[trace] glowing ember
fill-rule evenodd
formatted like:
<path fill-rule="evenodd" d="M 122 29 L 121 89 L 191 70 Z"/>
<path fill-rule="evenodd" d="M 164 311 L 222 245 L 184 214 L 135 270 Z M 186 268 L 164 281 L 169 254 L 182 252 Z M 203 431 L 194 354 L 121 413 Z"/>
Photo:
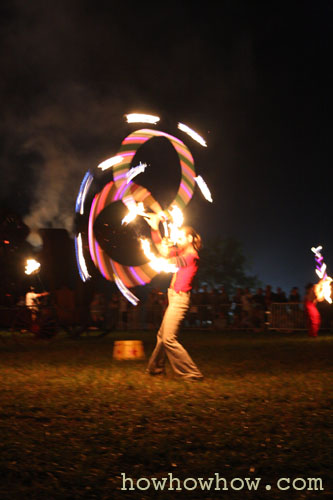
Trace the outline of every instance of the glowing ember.
<path fill-rule="evenodd" d="M 323 261 L 323 257 L 320 252 L 322 250 L 322 246 L 318 246 L 317 248 L 313 247 L 311 249 L 315 254 L 315 259 L 317 264 L 316 267 L 316 273 L 321 280 L 315 285 L 314 289 L 318 302 L 325 300 L 330 303 L 332 303 L 331 294 L 332 289 L 331 288 L 332 278 L 327 275 L 326 270 L 327 266 Z"/>
<path fill-rule="evenodd" d="M 140 240 L 142 248 L 146 257 L 149 259 L 149 264 L 152 269 L 159 273 L 162 272 L 170 273 L 174 273 L 178 271 L 178 269 L 175 265 L 171 263 L 166 259 L 161 257 L 157 257 L 151 250 L 149 240 L 142 238 Z"/>
<path fill-rule="evenodd" d="M 178 129 L 179 129 L 184 132 L 197 142 L 202 145 L 202 146 L 207 147 L 206 141 L 196 132 L 186 125 L 181 123 L 178 123 Z"/>
<path fill-rule="evenodd" d="M 152 115 L 143 114 L 137 113 L 131 113 L 133 114 L 129 114 L 125 115 L 128 123 L 147 123 L 156 124 L 160 119 L 159 117 Z"/>
<path fill-rule="evenodd" d="M 140 162 L 138 166 L 131 168 L 132 169 L 128 171 L 126 175 L 127 180 L 127 184 L 135 177 L 141 173 L 144 172 L 147 165 L 146 163 L 142 163 Z"/>
<path fill-rule="evenodd" d="M 206 200 L 212 203 L 213 201 L 210 190 L 209 189 L 206 183 L 202 177 L 201 176 L 197 176 L 196 178 L 195 176 L 195 180 L 202 193 Z"/>
<path fill-rule="evenodd" d="M 122 225 L 124 224 L 128 224 L 134 220 L 137 216 L 138 215 L 144 216 L 146 214 L 143 202 L 139 202 L 137 205 L 133 200 L 133 203 L 129 204 L 126 205 L 129 210 L 128 214 L 122 219 Z"/>
<path fill-rule="evenodd" d="M 38 262 L 34 259 L 27 259 L 25 269 L 25 274 L 29 275 L 33 273 L 38 271 L 40 268 L 40 263 Z"/>
<path fill-rule="evenodd" d="M 98 168 L 104 171 L 122 162 L 123 161 L 123 157 L 121 155 L 117 155 L 117 156 L 112 157 L 104 161 L 98 165 Z"/>

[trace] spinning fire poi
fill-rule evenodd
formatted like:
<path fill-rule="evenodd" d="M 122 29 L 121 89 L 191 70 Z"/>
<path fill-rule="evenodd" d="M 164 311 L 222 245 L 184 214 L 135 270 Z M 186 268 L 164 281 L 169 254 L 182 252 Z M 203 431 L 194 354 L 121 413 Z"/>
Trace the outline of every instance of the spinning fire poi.
<path fill-rule="evenodd" d="M 89 248 L 90 257 L 95 266 L 107 280 L 114 281 L 121 292 L 135 306 L 139 300 L 129 289 L 136 286 L 148 284 L 158 272 L 175 272 L 176 268 L 164 262 L 165 257 L 159 255 L 159 248 L 154 242 L 149 240 L 142 242 L 147 261 L 140 265 L 124 265 L 109 255 L 105 249 L 101 246 L 95 233 L 95 221 L 104 209 L 113 203 L 121 201 L 129 211 L 121 221 L 123 226 L 134 222 L 137 216 L 144 217 L 147 221 L 147 214 L 157 214 L 163 227 L 164 234 L 171 242 L 176 243 L 184 220 L 182 211 L 191 200 L 196 185 L 199 187 L 204 197 L 211 202 L 212 198 L 208 188 L 202 177 L 196 175 L 192 154 L 186 145 L 178 138 L 165 132 L 151 128 L 135 130 L 124 139 L 118 152 L 112 157 L 101 162 L 98 166 L 96 172 L 112 170 L 113 180 L 105 185 L 100 192 L 95 195 L 91 203 L 89 212 L 88 231 L 80 230 L 77 234 L 75 241 L 77 263 L 81 279 L 85 281 L 91 278 L 91 274 L 85 248 Z M 175 198 L 168 207 L 163 210 L 159 203 L 146 188 L 136 183 L 136 179 L 147 167 L 147 163 L 132 164 L 133 159 L 141 146 L 155 137 L 162 137 L 170 142 L 177 154 L 181 170 L 181 181 Z M 88 214 L 87 207 L 92 184 L 97 174 L 89 171 L 82 181 L 77 199 L 76 210 L 78 217 Z M 149 123 L 152 127 L 160 120 L 157 116 L 135 113 L 124 116 L 128 123 Z M 178 129 L 200 145 L 206 147 L 206 142 L 201 136 L 185 125 L 178 123 Z M 181 219 L 181 224 L 175 220 L 177 215 Z M 153 249 L 154 245 L 157 254 Z"/>
<path fill-rule="evenodd" d="M 319 282 L 315 284 L 310 283 L 306 288 L 306 292 L 304 300 L 304 304 L 308 322 L 308 333 L 310 337 L 317 337 L 321 322 L 321 317 L 316 305 L 318 301 L 322 303 L 325 299 L 328 303 L 332 304 L 331 293 L 331 288 L 332 278 L 327 275 L 326 269 L 326 265 L 323 260 L 323 257 L 320 252 L 323 248 L 320 246 L 316 247 L 312 247 L 311 250 L 315 255 L 316 265 L 316 273 L 319 278 Z"/>

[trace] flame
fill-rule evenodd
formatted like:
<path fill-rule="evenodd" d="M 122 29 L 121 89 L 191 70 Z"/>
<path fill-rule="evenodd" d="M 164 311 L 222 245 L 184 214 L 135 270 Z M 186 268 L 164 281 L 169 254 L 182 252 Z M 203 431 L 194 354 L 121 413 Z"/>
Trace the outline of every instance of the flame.
<path fill-rule="evenodd" d="M 168 223 L 169 233 L 169 238 L 175 245 L 179 239 L 183 236 L 183 231 L 180 229 L 184 222 L 184 217 L 182 212 L 180 208 L 175 205 L 173 205 L 169 212 L 170 215 L 172 220 Z"/>
<path fill-rule="evenodd" d="M 162 272 L 170 273 L 174 273 L 178 271 L 178 267 L 171 263 L 166 259 L 161 257 L 157 257 L 151 250 L 149 240 L 142 238 L 140 240 L 143 251 L 145 255 L 149 260 L 149 264 L 152 269 L 159 273 Z"/>
<path fill-rule="evenodd" d="M 318 301 L 321 302 L 325 300 L 329 303 L 331 304 L 332 302 L 331 293 L 332 289 L 331 288 L 332 278 L 328 276 L 324 279 L 321 279 L 314 287 L 315 294 Z"/>
<path fill-rule="evenodd" d="M 161 119 L 157 116 L 144 114 L 136 113 L 131 113 L 133 114 L 129 114 L 125 115 L 128 123 L 139 123 L 137 122 L 155 124 Z"/>
<path fill-rule="evenodd" d="M 186 125 L 181 123 L 178 123 L 178 129 L 184 132 L 197 142 L 202 145 L 202 146 L 207 147 L 206 141 L 196 132 Z"/>
<path fill-rule="evenodd" d="M 144 216 L 146 214 L 143 202 L 139 202 L 137 205 L 134 200 L 132 202 L 128 202 L 126 206 L 129 210 L 128 214 L 122 219 L 122 225 L 125 224 L 127 225 L 135 219 L 137 215 L 140 215 Z"/>
<path fill-rule="evenodd" d="M 40 263 L 38 262 L 34 259 L 27 259 L 25 269 L 25 274 L 29 275 L 39 270 L 40 268 Z"/>

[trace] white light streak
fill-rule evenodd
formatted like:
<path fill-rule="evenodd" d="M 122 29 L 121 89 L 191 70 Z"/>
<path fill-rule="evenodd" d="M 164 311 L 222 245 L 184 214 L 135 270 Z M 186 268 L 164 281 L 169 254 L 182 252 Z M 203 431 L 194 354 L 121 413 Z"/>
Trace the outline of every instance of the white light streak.
<path fill-rule="evenodd" d="M 127 300 L 135 306 L 139 303 L 139 299 L 126 287 L 119 277 L 114 274 L 114 280 L 117 286 L 120 291 L 124 296 Z"/>
<path fill-rule="evenodd" d="M 178 129 L 184 132 L 197 142 L 202 145 L 202 146 L 207 147 L 207 144 L 203 137 L 202 137 L 196 132 L 186 125 L 181 123 L 178 123 Z"/>
<path fill-rule="evenodd" d="M 84 205 L 87 194 L 93 181 L 93 177 L 91 173 L 88 171 L 85 176 L 81 184 L 78 196 L 76 202 L 76 213 L 80 213 L 82 216 L 84 213 Z"/>
<path fill-rule="evenodd" d="M 140 162 L 138 166 L 132 168 L 127 172 L 126 176 L 127 180 L 127 184 L 135 177 L 141 173 L 144 172 L 147 165 L 146 163 L 142 163 Z"/>
<path fill-rule="evenodd" d="M 81 278 L 84 282 L 91 278 L 87 268 L 85 259 L 83 253 L 82 235 L 79 233 L 76 238 L 75 241 L 76 252 L 78 265 L 79 269 L 79 273 Z"/>
<path fill-rule="evenodd" d="M 203 178 L 199 175 L 200 176 L 195 177 L 195 180 L 202 193 L 206 200 L 212 203 L 213 201 L 210 190 L 209 189 L 206 183 Z"/>
<path fill-rule="evenodd" d="M 25 274 L 29 275 L 35 272 L 39 271 L 40 267 L 40 263 L 38 262 L 34 259 L 27 259 L 25 269 Z"/>
<path fill-rule="evenodd" d="M 97 168 L 98 168 L 104 171 L 122 162 L 123 161 L 123 157 L 120 155 L 116 155 L 118 156 L 114 156 L 100 163 Z"/>
<path fill-rule="evenodd" d="M 136 113 L 131 113 L 133 114 L 129 114 L 125 115 L 128 123 L 146 123 L 155 124 L 161 119 L 157 116 L 144 114 Z"/>

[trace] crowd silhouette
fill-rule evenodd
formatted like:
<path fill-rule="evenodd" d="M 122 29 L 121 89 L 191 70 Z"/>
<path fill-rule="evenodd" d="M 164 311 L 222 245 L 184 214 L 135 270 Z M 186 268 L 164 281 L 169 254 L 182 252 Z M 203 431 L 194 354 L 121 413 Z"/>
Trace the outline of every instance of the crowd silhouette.
<path fill-rule="evenodd" d="M 150 288 L 144 299 L 135 307 L 116 289 L 112 292 L 94 291 L 88 296 L 82 297 L 75 291 L 63 285 L 60 289 L 47 294 L 36 294 L 35 303 L 31 304 L 26 298 L 32 293 L 29 288 L 26 297 L 22 296 L 15 302 L 14 297 L 8 292 L 0 308 L 0 326 L 4 328 L 46 332 L 45 336 L 52 336 L 59 327 L 77 335 L 90 330 L 98 330 L 102 336 L 114 331 L 139 330 L 154 330 L 158 329 L 167 306 L 167 292 L 156 287 Z M 233 294 L 228 293 L 224 286 L 214 288 L 204 285 L 193 287 L 191 295 L 191 304 L 183 325 L 186 329 L 220 330 L 229 329 L 261 331 L 268 329 L 294 330 L 306 328 L 306 317 L 304 309 L 304 296 L 296 285 L 287 293 L 278 286 L 275 290 L 269 285 L 252 290 L 248 288 L 237 288 Z M 320 305 L 323 316 L 323 325 L 329 328 L 333 326 L 331 309 L 324 305 Z"/>

